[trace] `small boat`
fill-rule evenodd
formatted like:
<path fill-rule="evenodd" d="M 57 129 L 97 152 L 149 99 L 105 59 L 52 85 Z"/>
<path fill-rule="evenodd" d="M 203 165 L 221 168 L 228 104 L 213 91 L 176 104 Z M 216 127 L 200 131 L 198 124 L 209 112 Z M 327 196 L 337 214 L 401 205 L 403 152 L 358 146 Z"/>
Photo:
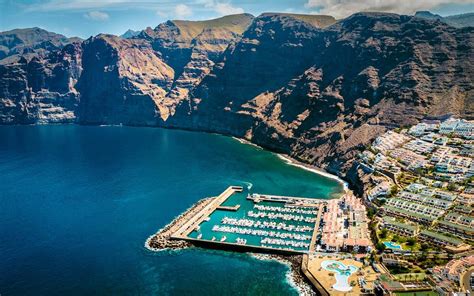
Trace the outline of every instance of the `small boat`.
<path fill-rule="evenodd" d="M 212 240 L 213 241 L 217 240 L 216 239 L 213 235 Z"/>
<path fill-rule="evenodd" d="M 202 234 L 199 234 L 197 237 L 197 239 L 201 239 L 202 238 Z"/>
<path fill-rule="evenodd" d="M 225 241 L 227 237 L 225 236 L 224 236 L 219 240 L 222 242 L 224 242 Z"/>

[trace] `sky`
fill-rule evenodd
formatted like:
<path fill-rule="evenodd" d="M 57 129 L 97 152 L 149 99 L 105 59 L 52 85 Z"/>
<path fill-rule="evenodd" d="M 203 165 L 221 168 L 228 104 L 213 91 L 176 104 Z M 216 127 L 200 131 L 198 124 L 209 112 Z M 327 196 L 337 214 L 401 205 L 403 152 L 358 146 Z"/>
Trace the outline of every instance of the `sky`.
<path fill-rule="evenodd" d="M 128 29 L 141 30 L 149 26 L 153 28 L 165 21 L 171 19 L 204 20 L 230 14 L 234 14 L 246 12 L 256 16 L 264 12 L 282 12 L 312 14 L 328 14 L 338 18 L 343 18 L 359 11 L 383 11 L 404 14 L 412 14 L 419 10 L 428 10 L 443 16 L 470 12 L 474 12 L 474 0 L 326 0 L 15 0 L 0 0 L 0 31 L 4 31 L 19 28 L 40 27 L 50 31 L 63 34 L 69 37 L 75 36 L 86 38 L 102 33 L 109 33 L 119 35 L 123 33 Z"/>

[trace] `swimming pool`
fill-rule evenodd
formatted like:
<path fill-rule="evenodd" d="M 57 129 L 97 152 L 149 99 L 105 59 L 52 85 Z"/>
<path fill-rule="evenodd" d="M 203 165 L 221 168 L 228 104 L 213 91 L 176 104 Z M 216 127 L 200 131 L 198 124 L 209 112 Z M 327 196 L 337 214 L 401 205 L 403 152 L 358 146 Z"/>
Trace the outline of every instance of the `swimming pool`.
<path fill-rule="evenodd" d="M 321 267 L 326 270 L 333 272 L 336 280 L 336 283 L 331 287 L 338 291 L 345 292 L 353 290 L 348 281 L 349 277 L 359 269 L 355 266 L 351 265 L 347 266 L 341 262 L 333 260 L 326 260 L 321 263 Z"/>
<path fill-rule="evenodd" d="M 396 250 L 402 250 L 402 249 L 401 245 L 394 243 L 390 241 L 386 242 L 384 242 L 384 245 L 388 248 Z"/>

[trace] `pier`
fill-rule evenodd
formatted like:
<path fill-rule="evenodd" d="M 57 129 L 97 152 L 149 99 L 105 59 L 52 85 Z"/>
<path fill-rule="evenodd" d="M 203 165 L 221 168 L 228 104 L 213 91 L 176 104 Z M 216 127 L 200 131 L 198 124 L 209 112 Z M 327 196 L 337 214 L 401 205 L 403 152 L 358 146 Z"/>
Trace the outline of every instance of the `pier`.
<path fill-rule="evenodd" d="M 318 199 L 300 197 L 282 196 L 273 195 L 253 194 L 247 196 L 247 199 L 253 200 L 256 203 L 263 201 L 277 202 L 284 203 L 290 206 L 293 205 L 302 206 L 306 206 L 319 207 L 319 205 L 325 201 Z"/>
<path fill-rule="evenodd" d="M 243 198 L 242 202 L 246 204 L 243 211 L 241 204 L 222 205 L 234 194 L 243 191 L 242 187 L 230 186 L 223 192 L 191 217 L 187 218 L 170 238 L 174 240 L 182 240 L 207 247 L 246 251 L 258 251 L 266 253 L 295 254 L 305 254 L 314 250 L 319 231 L 319 227 L 325 201 L 310 198 L 256 194 L 247 196 L 247 201 Z M 249 209 L 250 201 L 254 209 Z"/>
<path fill-rule="evenodd" d="M 239 186 L 230 186 L 223 192 L 215 198 L 200 211 L 177 230 L 171 237 L 177 239 L 188 239 L 188 234 L 193 230 L 198 228 L 199 224 L 209 217 L 215 210 L 233 194 L 237 192 L 242 192 L 243 188 Z"/>
<path fill-rule="evenodd" d="M 240 207 L 240 205 L 237 205 L 233 206 L 219 206 L 218 205 L 217 210 L 232 211 L 238 211 Z"/>

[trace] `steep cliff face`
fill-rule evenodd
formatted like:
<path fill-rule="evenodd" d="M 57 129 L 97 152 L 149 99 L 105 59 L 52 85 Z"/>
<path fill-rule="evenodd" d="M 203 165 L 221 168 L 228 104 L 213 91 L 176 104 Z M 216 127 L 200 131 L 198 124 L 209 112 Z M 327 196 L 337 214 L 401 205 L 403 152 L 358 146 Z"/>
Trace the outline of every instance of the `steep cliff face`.
<path fill-rule="evenodd" d="M 84 70 L 78 84 L 78 89 L 81 94 L 81 104 L 78 112 L 81 123 L 90 124 L 118 124 L 141 125 L 156 125 L 157 118 L 167 116 L 163 101 L 172 84 L 174 75 L 174 70 L 161 60 L 148 43 L 142 40 L 126 39 L 110 35 L 100 35 L 86 40 L 83 44 L 84 51 L 83 58 L 83 64 Z"/>
<path fill-rule="evenodd" d="M 74 86 L 82 71 L 81 62 L 82 49 L 78 43 L 67 45 L 60 50 L 50 53 L 44 59 L 37 56 L 28 61 L 24 56 L 16 62 L 0 65 L 0 124 L 11 124 L 20 123 L 24 124 L 56 122 L 73 122 L 76 117 L 75 111 L 79 102 L 79 95 Z"/>
<path fill-rule="evenodd" d="M 375 13 L 356 14 L 325 29 L 320 29 L 285 15 L 263 15 L 256 19 L 243 36 L 241 41 L 227 50 L 222 61 L 193 92 L 193 105 L 185 112 L 191 113 L 191 127 L 225 132 L 244 137 L 262 145 L 284 151 L 301 160 L 338 171 L 347 170 L 347 166 L 360 150 L 385 129 L 416 122 L 428 113 L 432 115 L 451 113 L 469 117 L 473 115 L 473 28 L 456 29 L 443 23 L 405 16 Z M 179 118 L 178 122 L 169 121 L 170 124 L 181 125 L 184 119 Z"/>
<path fill-rule="evenodd" d="M 224 53 L 221 61 L 215 65 L 210 75 L 206 76 L 200 85 L 193 91 L 191 104 L 181 105 L 177 117 L 169 119 L 165 124 L 170 125 L 189 124 L 191 128 L 197 128 L 230 133 L 241 136 L 245 135 L 254 123 L 252 116 L 242 113 L 242 106 L 254 98 L 264 93 L 278 90 L 290 80 L 303 72 L 314 63 L 315 53 L 325 44 L 317 37 L 321 30 L 309 23 L 287 15 L 273 14 L 265 14 L 255 19 L 250 26 L 244 33 L 240 41 L 231 45 Z M 182 117 L 183 114 L 191 114 L 191 122 L 185 122 Z M 280 143 L 272 142 L 272 147 L 277 148 Z"/>
<path fill-rule="evenodd" d="M 173 116 L 176 112 L 176 106 L 184 101 L 188 103 L 189 97 L 189 91 L 199 84 L 206 75 L 208 75 L 229 45 L 238 40 L 243 33 L 252 21 L 254 17 L 249 14 L 239 14 L 206 21 L 169 21 L 158 26 L 153 31 L 149 28 L 143 31 L 137 38 L 148 40 L 152 45 L 153 49 L 160 55 L 167 64 L 174 69 L 174 80 L 173 85 L 166 97 L 166 106 L 168 115 L 162 118 L 166 121 L 169 115 Z"/>
<path fill-rule="evenodd" d="M 85 124 L 119 124 L 173 127 L 218 132 L 246 138 L 260 145 L 284 152 L 300 160 L 339 172 L 347 172 L 356 154 L 378 135 L 387 129 L 414 123 L 425 116 L 450 113 L 469 118 L 474 118 L 474 28 L 456 28 L 439 21 L 392 14 L 374 13 L 359 13 L 336 23 L 332 17 L 267 13 L 254 19 L 249 15 L 237 15 L 204 22 L 171 21 L 141 32 L 138 36 L 127 39 L 109 35 L 100 35 L 84 41 L 82 46 L 72 45 L 53 51 L 45 58 L 39 56 L 0 66 L 0 123 L 26 123 L 75 120 Z"/>

